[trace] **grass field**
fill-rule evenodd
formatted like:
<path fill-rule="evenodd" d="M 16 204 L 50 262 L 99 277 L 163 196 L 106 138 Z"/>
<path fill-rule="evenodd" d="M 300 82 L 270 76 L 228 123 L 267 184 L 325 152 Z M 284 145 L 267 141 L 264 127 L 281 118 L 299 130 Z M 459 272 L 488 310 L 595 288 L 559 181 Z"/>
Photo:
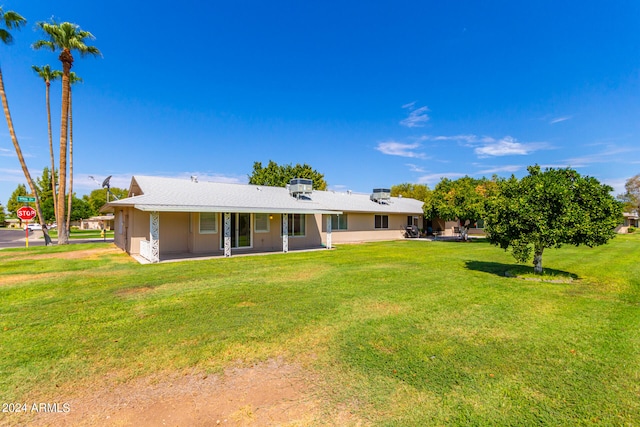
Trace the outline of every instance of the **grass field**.
<path fill-rule="evenodd" d="M 101 230 L 84 230 L 72 229 L 69 236 L 70 239 L 77 239 L 102 238 L 113 239 L 114 235 L 114 231 L 112 230 L 106 231 L 106 236 L 101 235 Z M 57 239 L 57 230 L 55 229 L 50 230 L 50 235 L 53 239 Z"/>
<path fill-rule="evenodd" d="M 105 244 L 0 250 L 0 402 L 55 398 L 58 389 L 108 376 L 123 382 L 154 373 L 197 368 L 207 372 L 218 372 L 238 360 L 248 364 L 280 356 L 318 373 L 327 403 L 326 413 L 345 407 L 366 423 L 380 425 L 637 425 L 640 421 L 640 235 L 618 236 L 610 244 L 596 248 L 568 247 L 546 251 L 543 260 L 547 275 L 541 281 L 529 274 L 533 268 L 516 264 L 508 253 L 479 240 L 472 243 L 403 241 L 341 246 L 334 250 L 148 265 L 139 265 L 119 251 L 99 251 Z"/>

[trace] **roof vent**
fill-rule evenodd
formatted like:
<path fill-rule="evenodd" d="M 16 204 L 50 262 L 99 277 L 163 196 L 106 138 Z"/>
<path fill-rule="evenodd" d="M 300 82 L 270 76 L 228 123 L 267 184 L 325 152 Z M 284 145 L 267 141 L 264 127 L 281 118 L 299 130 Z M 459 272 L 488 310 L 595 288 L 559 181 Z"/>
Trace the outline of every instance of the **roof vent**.
<path fill-rule="evenodd" d="M 375 188 L 377 189 L 373 189 L 373 192 L 370 197 L 371 200 L 378 203 L 388 203 L 391 197 L 391 193 L 390 189 L 384 188 Z"/>
<path fill-rule="evenodd" d="M 290 180 L 289 185 L 289 191 L 291 196 L 298 198 L 304 195 L 311 195 L 313 188 L 313 181 L 310 179 L 299 178 L 295 178 Z"/>

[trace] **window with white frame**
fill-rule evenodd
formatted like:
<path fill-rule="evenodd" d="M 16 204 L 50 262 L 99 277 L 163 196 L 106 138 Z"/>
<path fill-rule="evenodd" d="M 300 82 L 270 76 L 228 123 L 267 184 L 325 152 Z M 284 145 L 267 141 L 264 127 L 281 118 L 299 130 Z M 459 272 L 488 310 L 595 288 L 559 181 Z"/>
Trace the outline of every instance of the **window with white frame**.
<path fill-rule="evenodd" d="M 214 212 L 203 212 L 199 214 L 199 234 L 212 234 L 217 233 L 217 218 L 218 214 Z"/>
<path fill-rule="evenodd" d="M 375 215 L 375 219 L 374 226 L 377 229 L 388 229 L 388 215 Z"/>
<path fill-rule="evenodd" d="M 306 236 L 306 218 L 305 214 L 288 214 L 288 236 Z M 283 234 L 282 231 L 283 227 L 281 222 L 281 235 Z"/>
<path fill-rule="evenodd" d="M 255 213 L 254 216 L 254 224 L 255 232 L 260 233 L 266 233 L 270 231 L 270 221 L 269 214 L 263 213 Z"/>
<path fill-rule="evenodd" d="M 331 216 L 331 229 L 334 230 L 347 230 L 348 228 L 347 218 L 347 214 L 342 214 L 340 215 L 334 214 L 329 216 Z"/>

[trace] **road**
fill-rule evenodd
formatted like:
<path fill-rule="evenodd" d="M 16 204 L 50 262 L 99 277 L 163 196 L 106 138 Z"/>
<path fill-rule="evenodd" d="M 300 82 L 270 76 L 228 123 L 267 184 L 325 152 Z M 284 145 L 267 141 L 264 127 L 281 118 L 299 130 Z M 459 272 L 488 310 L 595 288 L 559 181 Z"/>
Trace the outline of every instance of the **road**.
<path fill-rule="evenodd" d="M 25 231 L 21 229 L 16 230 L 14 229 L 0 229 L 0 249 L 9 248 L 25 247 L 25 237 L 26 239 Z M 45 244 L 42 231 L 31 231 L 29 234 L 29 246 L 44 246 Z M 70 243 L 76 244 L 79 243 L 102 242 L 106 240 L 103 239 L 70 239 Z M 107 244 L 113 242 L 113 239 L 106 239 Z M 54 245 L 56 242 L 54 239 Z"/>

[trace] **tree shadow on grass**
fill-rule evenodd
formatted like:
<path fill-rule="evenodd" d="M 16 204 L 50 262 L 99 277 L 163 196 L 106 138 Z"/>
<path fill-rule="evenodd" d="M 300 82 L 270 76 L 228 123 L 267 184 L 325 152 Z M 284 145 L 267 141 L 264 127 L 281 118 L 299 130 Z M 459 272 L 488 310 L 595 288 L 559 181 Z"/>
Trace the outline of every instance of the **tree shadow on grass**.
<path fill-rule="evenodd" d="M 520 264 L 508 264 L 502 263 L 471 260 L 465 262 L 466 269 L 488 273 L 503 277 L 534 276 L 534 271 L 533 266 L 529 266 Z M 561 270 L 548 268 L 544 268 L 543 275 L 535 275 L 542 280 L 562 279 L 569 280 L 575 280 L 579 279 L 579 276 L 573 273 Z"/>

